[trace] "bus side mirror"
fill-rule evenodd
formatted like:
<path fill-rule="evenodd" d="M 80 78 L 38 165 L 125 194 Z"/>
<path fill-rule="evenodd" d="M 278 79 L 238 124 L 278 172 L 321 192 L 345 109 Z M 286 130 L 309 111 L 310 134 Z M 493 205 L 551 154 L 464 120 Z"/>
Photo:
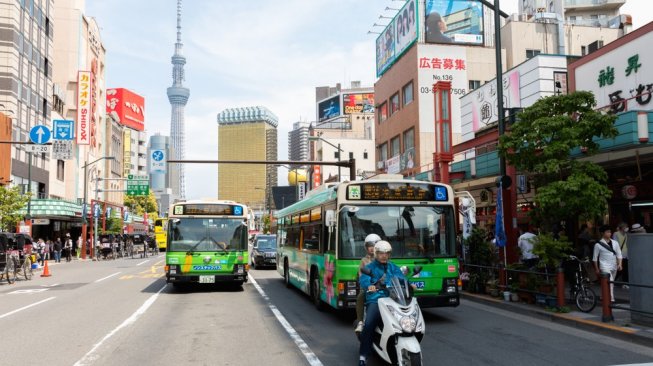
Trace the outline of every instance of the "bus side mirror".
<path fill-rule="evenodd" d="M 335 220 L 335 211 L 333 210 L 327 210 L 325 213 L 325 220 L 327 227 L 331 228 L 335 226 L 336 221 Z"/>

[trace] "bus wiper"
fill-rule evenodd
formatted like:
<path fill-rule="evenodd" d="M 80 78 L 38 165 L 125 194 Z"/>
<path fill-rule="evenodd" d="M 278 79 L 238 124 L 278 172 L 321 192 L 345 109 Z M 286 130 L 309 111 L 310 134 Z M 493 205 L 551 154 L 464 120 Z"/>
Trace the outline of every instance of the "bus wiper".
<path fill-rule="evenodd" d="M 206 237 L 204 237 L 190 249 L 189 250 L 186 254 L 187 255 L 192 255 L 197 247 L 205 240 L 208 238 Z"/>
<path fill-rule="evenodd" d="M 223 253 L 228 253 L 228 251 L 226 249 L 226 244 L 223 242 L 219 242 L 212 237 L 209 237 L 209 238 L 217 247 L 221 249 Z"/>

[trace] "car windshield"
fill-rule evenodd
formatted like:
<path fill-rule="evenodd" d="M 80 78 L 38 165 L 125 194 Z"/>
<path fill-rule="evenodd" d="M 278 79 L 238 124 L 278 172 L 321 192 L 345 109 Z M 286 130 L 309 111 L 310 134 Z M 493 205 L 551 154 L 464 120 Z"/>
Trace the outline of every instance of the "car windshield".
<path fill-rule="evenodd" d="M 168 245 L 168 250 L 173 251 L 238 251 L 247 249 L 248 230 L 246 225 L 242 219 L 208 218 L 178 218 L 169 220 Z"/>
<path fill-rule="evenodd" d="M 272 249 L 276 248 L 276 237 L 266 237 L 264 238 L 257 238 L 256 242 L 255 246 L 259 249 Z"/>
<path fill-rule="evenodd" d="M 338 231 L 340 236 L 339 253 L 339 258 L 360 258 L 365 255 L 364 240 L 368 234 L 375 233 L 392 245 L 392 258 L 411 258 L 450 257 L 455 256 L 455 231 L 453 207 L 441 206 L 407 206 L 345 206 L 340 210 Z"/>

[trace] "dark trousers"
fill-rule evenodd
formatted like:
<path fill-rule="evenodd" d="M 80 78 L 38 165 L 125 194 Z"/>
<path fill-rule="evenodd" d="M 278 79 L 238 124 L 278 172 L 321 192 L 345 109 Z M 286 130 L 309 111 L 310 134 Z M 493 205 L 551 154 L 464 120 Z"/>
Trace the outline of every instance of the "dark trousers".
<path fill-rule="evenodd" d="M 363 331 L 360 337 L 360 348 L 359 352 L 360 356 L 369 357 L 372 351 L 373 336 L 377 325 L 381 322 L 381 318 L 378 306 L 378 303 L 370 303 L 366 305 L 365 322 Z"/>
<path fill-rule="evenodd" d="M 628 260 L 627 258 L 623 258 L 622 261 L 622 269 L 623 270 L 619 271 L 619 280 L 623 282 L 629 282 L 628 269 Z"/>

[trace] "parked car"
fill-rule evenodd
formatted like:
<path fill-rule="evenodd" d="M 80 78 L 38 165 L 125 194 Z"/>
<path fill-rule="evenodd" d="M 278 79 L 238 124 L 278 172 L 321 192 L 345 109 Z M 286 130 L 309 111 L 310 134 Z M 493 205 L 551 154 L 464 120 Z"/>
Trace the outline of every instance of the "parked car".
<path fill-rule="evenodd" d="M 276 235 L 257 235 L 254 241 L 251 254 L 251 263 L 254 268 L 268 266 L 276 266 L 276 258 L 277 240 Z"/>

